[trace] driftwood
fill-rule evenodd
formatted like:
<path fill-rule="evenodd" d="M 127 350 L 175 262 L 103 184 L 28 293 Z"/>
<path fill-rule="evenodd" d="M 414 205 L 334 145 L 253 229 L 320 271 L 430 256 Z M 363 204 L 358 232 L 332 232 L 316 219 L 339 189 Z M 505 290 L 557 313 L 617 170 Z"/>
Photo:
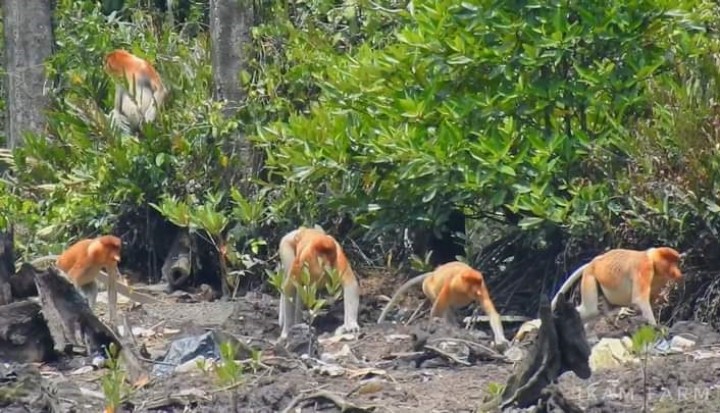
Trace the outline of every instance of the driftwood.
<path fill-rule="evenodd" d="M 565 300 L 564 296 L 560 296 L 554 313 L 551 312 L 548 298 L 542 295 L 539 309 L 541 324 L 537 337 L 529 353 L 506 384 L 502 397 L 501 409 L 511 406 L 523 408 L 535 405 L 544 398 L 551 397 L 553 393 L 542 391 L 547 387 L 556 382 L 557 378 L 567 371 L 573 371 L 579 378 L 586 379 L 590 377 L 591 371 L 588 362 L 590 351 L 586 338 L 583 324 L 578 313 L 572 305 Z"/>
<path fill-rule="evenodd" d="M 30 263 L 23 263 L 18 271 L 10 277 L 10 283 L 13 299 L 16 300 L 38 296 L 37 289 L 35 282 L 35 275 L 37 271 Z"/>
<path fill-rule="evenodd" d="M 107 347 L 112 343 L 119 344 L 111 330 L 96 318 L 85 299 L 70 282 L 61 275 L 56 268 L 51 266 L 45 270 L 36 274 L 35 280 L 37 287 L 46 322 L 55 342 L 56 351 L 67 352 L 74 346 L 80 346 L 83 341 L 89 354 L 101 351 L 103 347 Z"/>
<path fill-rule="evenodd" d="M 69 281 L 60 274 L 57 269 L 51 266 L 42 272 L 36 274 L 36 282 L 42 306 L 42 312 L 55 344 L 55 349 L 66 353 L 74 346 L 79 346 L 78 332 L 83 341 L 89 355 L 109 348 L 112 343 L 118 348 L 131 382 L 136 386 L 140 386 L 148 381 L 149 376 L 126 339 L 122 340 L 93 314 L 86 300 Z"/>
<path fill-rule="evenodd" d="M 23 363 L 51 361 L 56 356 L 53 339 L 41 313 L 41 308 L 38 303 L 30 301 L 23 301 L 0 306 L 0 360 Z"/>
<path fill-rule="evenodd" d="M 167 292 L 170 293 L 182 287 L 188 280 L 192 272 L 192 250 L 190 237 L 187 231 L 183 229 L 179 231 L 166 257 L 161 270 L 163 278 L 167 281 L 168 285 Z"/>

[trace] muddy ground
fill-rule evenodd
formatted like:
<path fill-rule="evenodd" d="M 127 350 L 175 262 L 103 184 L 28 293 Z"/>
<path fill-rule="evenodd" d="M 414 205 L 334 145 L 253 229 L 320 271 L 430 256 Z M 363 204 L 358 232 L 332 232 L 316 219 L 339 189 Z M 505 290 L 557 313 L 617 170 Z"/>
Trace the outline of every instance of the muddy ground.
<path fill-rule="evenodd" d="M 233 301 L 195 302 L 190 295 L 177 294 L 169 297 L 161 293 L 156 294 L 165 304 L 135 306 L 123 305 L 133 327 L 154 328 L 159 334 L 136 338 L 147 350 L 150 360 L 161 360 L 171 341 L 213 330 L 229 334 L 261 350 L 259 363 L 250 363 L 251 354 L 240 355 L 244 369 L 240 384 L 232 385 L 220 381 L 213 370 L 202 371 L 194 362 L 185 365 L 187 371 L 158 376 L 147 386 L 129 394 L 124 411 L 193 412 L 235 411 L 248 412 L 276 412 L 285 410 L 297 396 L 322 391 L 339 396 L 338 402 L 378 412 L 483 412 L 483 404 L 512 373 L 513 363 L 485 357 L 454 360 L 431 352 L 425 361 L 413 349 L 418 340 L 456 337 L 490 345 L 487 324 L 472 332 L 427 322 L 427 314 L 409 326 L 374 323 L 384 302 L 377 297 L 381 294 L 391 294 L 396 284 L 363 280 L 361 334 L 347 340 L 333 339 L 327 332 L 341 324 L 342 306 L 339 302 L 316 321 L 321 337 L 317 357 L 305 358 L 287 352 L 273 344 L 279 333 L 277 325 L 277 298 L 254 293 Z M 653 412 L 720 412 L 720 355 L 711 344 L 687 354 L 654 357 L 648 361 L 646 379 L 639 365 L 594 372 L 589 380 L 580 380 L 570 371 L 559 379 L 559 388 L 566 397 L 588 412 L 642 411 L 644 400 Z M 60 411 L 103 411 L 101 379 L 108 369 L 91 369 L 89 356 L 42 365 L 0 365 L 0 408 L 4 412 L 45 411 L 42 391 L 60 394 L 61 406 L 54 406 Z M 302 403 L 292 411 L 342 411 L 337 405 L 320 398 Z M 406 312 L 412 312 L 421 298 L 419 290 L 401 304 Z M 506 323 L 505 334 L 511 338 L 519 324 Z M 99 302 L 97 312 L 104 318 L 104 306 Z M 147 363 L 149 369 L 164 365 Z M 645 387 L 649 397 L 643 397 Z"/>

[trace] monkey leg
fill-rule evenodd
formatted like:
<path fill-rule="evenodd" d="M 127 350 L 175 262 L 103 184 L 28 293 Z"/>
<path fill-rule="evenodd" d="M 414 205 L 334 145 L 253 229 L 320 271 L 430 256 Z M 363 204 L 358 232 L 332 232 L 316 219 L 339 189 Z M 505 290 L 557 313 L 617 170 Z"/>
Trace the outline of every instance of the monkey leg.
<path fill-rule="evenodd" d="M 86 299 L 91 310 L 93 309 L 96 303 L 96 299 L 98 291 L 97 283 L 93 279 L 93 281 L 84 285 L 77 287 L 81 293 Z"/>
<path fill-rule="evenodd" d="M 359 285 L 356 279 L 353 277 L 351 281 L 346 284 L 343 289 L 344 313 L 344 323 L 336 330 L 335 334 L 354 333 L 358 332 L 360 328 L 358 324 L 359 300 L 360 291 L 359 290 Z"/>
<path fill-rule="evenodd" d="M 445 319 L 445 321 L 452 324 L 455 321 L 453 312 L 450 306 L 450 286 L 447 282 L 441 289 L 434 301 L 430 313 L 430 318 L 437 317 L 441 317 Z"/>
<path fill-rule="evenodd" d="M 281 267 L 283 272 L 283 276 L 282 289 L 284 289 L 286 284 L 291 276 L 293 264 L 295 260 L 297 243 L 295 239 L 299 231 L 296 229 L 284 235 L 279 244 L 279 249 L 278 251 L 281 263 Z M 281 291 L 281 297 L 278 315 L 278 323 L 280 326 L 284 326 L 285 302 L 286 302 L 283 298 L 284 291 Z"/>
<path fill-rule="evenodd" d="M 580 315 L 581 319 L 586 322 L 595 318 L 600 315 L 598 308 L 598 289 L 597 280 L 591 275 L 587 274 L 583 274 L 581 282 L 581 303 L 576 309 Z"/>
<path fill-rule="evenodd" d="M 296 324 L 297 320 L 297 314 L 298 303 L 300 300 L 300 293 L 292 282 L 292 278 L 290 276 L 286 281 L 281 298 L 282 319 L 281 328 L 281 333 L 280 338 L 283 339 L 287 338 L 290 328 Z"/>

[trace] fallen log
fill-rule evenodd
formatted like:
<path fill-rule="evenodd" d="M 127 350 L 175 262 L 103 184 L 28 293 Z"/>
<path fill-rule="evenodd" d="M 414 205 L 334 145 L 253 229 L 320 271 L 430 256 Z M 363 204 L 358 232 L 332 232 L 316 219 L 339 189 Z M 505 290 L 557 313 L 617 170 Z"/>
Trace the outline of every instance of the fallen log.
<path fill-rule="evenodd" d="M 10 277 L 10 283 L 12 292 L 12 296 L 14 300 L 24 299 L 30 297 L 36 297 L 38 294 L 35 282 L 35 275 L 37 271 L 30 263 L 23 263 L 18 271 Z"/>
<path fill-rule="evenodd" d="M 119 349 L 131 383 L 136 386 L 144 385 L 150 378 L 133 349 L 129 339 L 121 339 L 108 327 L 99 320 L 93 313 L 85 299 L 71 283 L 59 273 L 55 267 L 51 266 L 45 270 L 36 274 L 35 279 L 41 302 L 43 315 L 55 344 L 55 349 L 61 352 L 70 352 L 73 346 L 78 346 L 80 342 L 84 342 L 88 355 L 99 352 L 106 353 L 112 343 Z"/>
<path fill-rule="evenodd" d="M 508 380 L 501 397 L 502 402 L 500 408 L 504 409 L 511 406 L 525 408 L 535 405 L 541 400 L 550 396 L 550 392 L 543 392 L 550 385 L 556 383 L 558 377 L 567 371 L 572 371 L 579 377 L 583 379 L 589 378 L 591 374 L 589 363 L 590 349 L 586 338 L 583 324 L 578 313 L 573 306 L 560 295 L 554 314 L 550 308 L 550 302 L 544 294 L 540 301 L 539 311 L 541 323 L 536 340 L 525 359 L 517 365 L 516 371 Z M 569 402 L 562 400 L 565 404 Z"/>
<path fill-rule="evenodd" d="M 60 274 L 57 269 L 51 266 L 41 272 L 36 273 L 35 280 L 45 320 L 55 342 L 55 349 L 60 352 L 70 352 L 72 347 L 85 345 L 89 355 L 109 347 L 110 343 L 114 343 L 119 346 L 119 342 L 114 336 L 113 332 L 96 318 L 86 300 L 71 283 Z"/>
<path fill-rule="evenodd" d="M 168 286 L 166 292 L 170 293 L 182 287 L 188 280 L 192 272 L 192 265 L 191 256 L 192 252 L 190 236 L 186 230 L 182 229 L 178 233 L 165 259 L 161 270 L 162 276 L 167 282 Z"/>

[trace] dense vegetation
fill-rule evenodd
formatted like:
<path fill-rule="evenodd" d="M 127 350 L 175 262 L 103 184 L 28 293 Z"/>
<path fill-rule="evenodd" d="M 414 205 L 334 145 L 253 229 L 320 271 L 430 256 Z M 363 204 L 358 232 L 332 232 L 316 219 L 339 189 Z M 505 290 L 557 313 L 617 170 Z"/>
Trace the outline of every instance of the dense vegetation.
<path fill-rule="evenodd" d="M 253 63 L 238 76 L 248 95 L 234 118 L 224 118 L 222 104 L 212 100 L 206 1 L 183 1 L 184 21 L 178 22 L 140 1 L 126 1 L 124 13 L 106 15 L 98 2 L 59 0 L 55 11 L 57 52 L 48 64 L 54 98 L 50 135 L 30 137 L 15 153 L 14 179 L 1 182 L 0 205 L 21 229 L 18 241 L 22 253 L 33 255 L 59 249 L 70 238 L 143 222 L 159 210 L 173 223 L 228 237 L 232 267 L 243 269 L 272 253 L 281 232 L 302 223 L 331 226 L 350 221 L 349 234 L 365 236 L 359 244 L 379 264 L 393 254 L 407 258 L 402 242 L 405 229 L 443 234 L 458 210 L 468 218 L 468 232 L 461 241 L 470 259 L 495 241 L 521 238 L 523 248 L 507 254 L 528 259 L 551 245 L 555 276 L 568 270 L 555 264 L 557 254 L 576 245 L 575 256 L 609 247 L 644 247 L 661 243 L 692 251 L 700 266 L 716 262 L 720 206 L 716 196 L 720 182 L 719 131 L 718 6 L 710 0 L 680 1 L 630 0 L 607 2 L 440 0 L 262 2 L 253 33 Z M 141 140 L 110 129 L 103 114 L 109 111 L 114 91 L 100 64 L 103 54 L 120 46 L 154 61 L 171 89 L 172 99 L 157 125 L 147 127 Z M 233 148 L 238 139 L 249 139 L 264 153 L 265 169 L 251 191 L 238 191 L 243 160 Z M 148 233 L 138 233 L 138 244 L 148 244 Z"/>

